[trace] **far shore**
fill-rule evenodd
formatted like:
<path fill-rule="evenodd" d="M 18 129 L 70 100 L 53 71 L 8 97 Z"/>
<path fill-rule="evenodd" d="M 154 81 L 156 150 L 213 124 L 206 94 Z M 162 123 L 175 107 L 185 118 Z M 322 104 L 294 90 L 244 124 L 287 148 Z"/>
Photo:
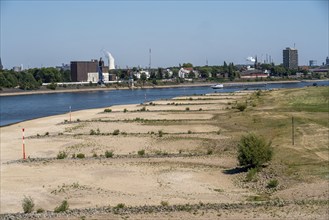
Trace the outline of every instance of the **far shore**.
<path fill-rule="evenodd" d="M 67 88 L 59 87 L 55 90 L 44 89 L 36 90 L 32 90 L 26 91 L 28 90 L 8 89 L 0 92 L 0 96 L 13 96 L 26 95 L 41 94 L 62 93 L 85 92 L 104 91 L 117 90 L 132 89 L 128 86 L 122 87 L 97 87 L 93 87 L 87 88 L 89 87 L 77 88 Z M 210 86 L 218 83 L 214 82 L 198 82 L 196 83 L 188 83 L 173 85 L 160 85 L 137 87 L 133 87 L 133 89 L 143 89 L 162 88 L 166 88 L 189 87 Z M 264 84 L 287 83 L 294 83 L 301 82 L 301 80 L 293 80 L 285 81 L 269 81 L 247 82 L 224 82 L 224 87 L 227 86 L 243 85 L 254 84 Z M 307 82 L 318 81 L 327 81 L 325 80 L 302 80 Z"/>

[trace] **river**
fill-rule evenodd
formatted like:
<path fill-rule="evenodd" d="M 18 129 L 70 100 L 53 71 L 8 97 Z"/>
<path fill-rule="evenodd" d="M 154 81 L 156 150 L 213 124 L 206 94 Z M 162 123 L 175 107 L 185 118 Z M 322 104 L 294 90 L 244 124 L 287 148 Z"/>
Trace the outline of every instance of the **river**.
<path fill-rule="evenodd" d="M 162 99 L 168 99 L 179 96 L 185 96 L 197 94 L 203 94 L 217 92 L 225 93 L 248 89 L 267 89 L 290 88 L 299 88 L 307 86 L 312 86 L 314 82 L 297 82 L 289 83 L 262 84 L 254 84 L 230 86 L 215 90 L 208 86 L 192 87 L 164 88 L 145 89 L 125 90 L 113 90 L 89 92 L 71 93 L 36 94 L 32 95 L 10 96 L 4 96 L 0 97 L 0 126 L 4 126 L 32 119 L 48 116 L 67 113 L 71 107 L 72 111 L 87 109 L 107 107 L 123 104 L 135 104 Z M 329 86 L 329 81 L 316 81 L 317 85 L 322 86 Z"/>

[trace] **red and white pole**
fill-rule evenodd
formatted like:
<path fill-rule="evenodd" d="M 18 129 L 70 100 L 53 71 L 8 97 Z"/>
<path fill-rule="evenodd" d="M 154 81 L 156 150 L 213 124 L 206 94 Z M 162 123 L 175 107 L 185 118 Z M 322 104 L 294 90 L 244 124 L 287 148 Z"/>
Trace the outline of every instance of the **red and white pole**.
<path fill-rule="evenodd" d="M 24 128 L 22 128 L 22 142 L 23 146 L 22 144 L 23 157 L 24 161 L 26 158 L 25 151 L 25 147 L 24 134 Z"/>
<path fill-rule="evenodd" d="M 71 106 L 69 106 L 70 114 L 70 123 L 71 121 Z"/>

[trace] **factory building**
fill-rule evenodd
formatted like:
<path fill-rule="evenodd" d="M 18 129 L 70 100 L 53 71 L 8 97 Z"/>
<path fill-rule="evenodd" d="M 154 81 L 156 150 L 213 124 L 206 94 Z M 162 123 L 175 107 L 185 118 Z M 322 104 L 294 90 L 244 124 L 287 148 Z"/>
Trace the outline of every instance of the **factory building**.
<path fill-rule="evenodd" d="M 92 61 L 71 61 L 70 67 L 71 71 L 71 78 L 73 82 L 91 82 L 96 83 L 99 81 L 98 64 L 99 66 L 98 60 L 94 59 L 90 60 Z M 111 53 L 105 50 L 103 51 L 108 61 L 108 66 L 103 66 L 102 68 L 103 76 L 103 80 L 106 82 L 110 80 L 112 81 L 112 80 L 116 78 L 113 74 L 109 74 L 109 70 L 111 70 L 115 69 L 115 61 Z"/>
<path fill-rule="evenodd" d="M 98 82 L 98 60 L 94 59 L 90 61 L 71 61 L 71 78 L 73 82 Z M 104 66 L 103 69 L 104 81 L 108 81 L 109 79 L 108 73 L 109 69 L 108 66 Z"/>

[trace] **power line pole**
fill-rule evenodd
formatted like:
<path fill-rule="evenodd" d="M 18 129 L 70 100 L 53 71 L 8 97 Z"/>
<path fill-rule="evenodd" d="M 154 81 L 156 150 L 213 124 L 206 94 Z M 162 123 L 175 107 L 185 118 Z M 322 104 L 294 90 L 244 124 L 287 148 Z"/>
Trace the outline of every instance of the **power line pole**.
<path fill-rule="evenodd" d="M 294 145 L 295 141 L 294 132 L 295 128 L 294 130 L 294 118 L 292 115 L 292 145 Z"/>
<path fill-rule="evenodd" d="M 149 72 L 151 69 L 151 47 L 149 50 Z"/>

